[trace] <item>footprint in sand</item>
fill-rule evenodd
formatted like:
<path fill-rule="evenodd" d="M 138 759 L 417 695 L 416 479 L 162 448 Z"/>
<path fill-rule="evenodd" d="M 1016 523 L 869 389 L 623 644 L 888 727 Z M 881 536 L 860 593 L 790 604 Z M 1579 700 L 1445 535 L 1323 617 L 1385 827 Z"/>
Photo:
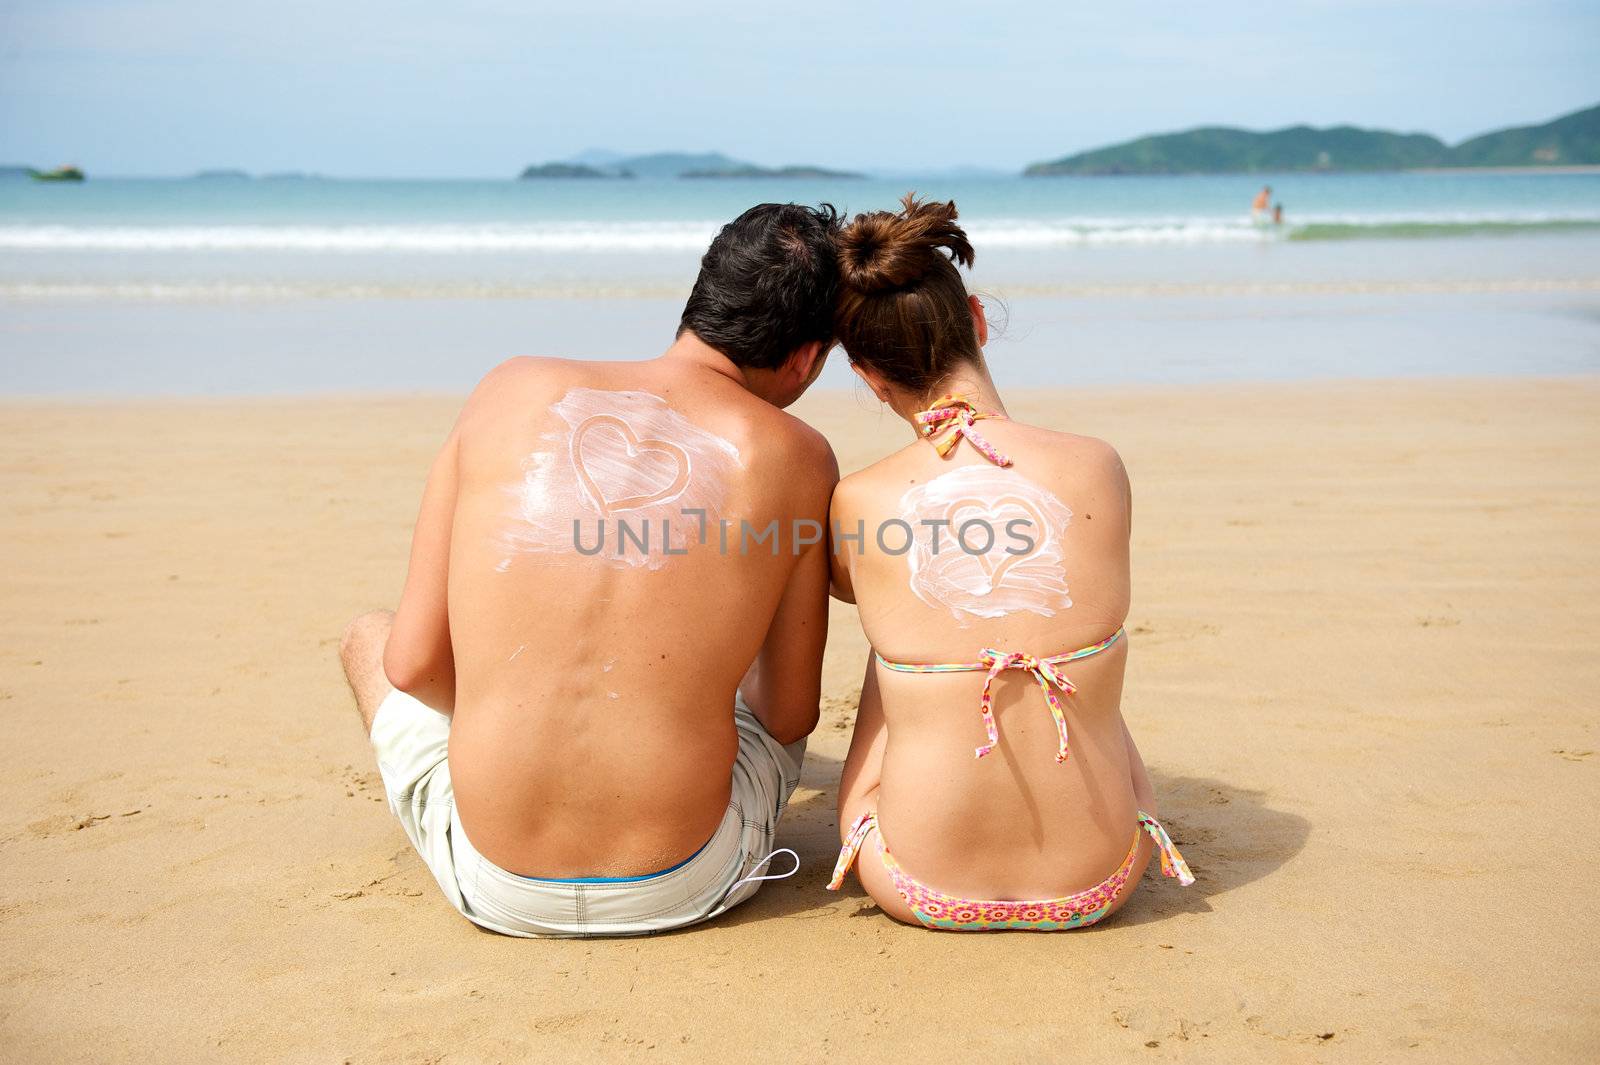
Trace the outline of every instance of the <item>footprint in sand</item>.
<path fill-rule="evenodd" d="M 1145 645 L 1155 645 L 1170 642 L 1187 640 L 1200 636 L 1214 636 L 1220 634 L 1220 627 L 1214 624 L 1180 620 L 1173 622 L 1164 622 L 1160 627 L 1148 622 L 1129 623 L 1126 627 L 1129 634 L 1140 638 Z"/>

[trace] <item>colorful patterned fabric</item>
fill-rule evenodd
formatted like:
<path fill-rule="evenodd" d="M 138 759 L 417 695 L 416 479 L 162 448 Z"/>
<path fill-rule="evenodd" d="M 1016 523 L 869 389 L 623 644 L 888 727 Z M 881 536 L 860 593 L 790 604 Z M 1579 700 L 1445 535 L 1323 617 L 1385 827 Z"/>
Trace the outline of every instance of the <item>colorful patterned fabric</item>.
<path fill-rule="evenodd" d="M 984 419 L 1006 417 L 996 412 L 979 412 L 973 404 L 964 398 L 951 394 L 944 397 L 928 409 L 915 414 L 919 433 L 933 444 L 941 458 L 947 457 L 963 436 L 989 461 L 1000 467 L 1009 467 L 1013 461 L 1000 452 L 976 431 L 975 422 Z"/>
<path fill-rule="evenodd" d="M 1064 930 L 1089 926 L 1104 918 L 1129 879 L 1137 854 L 1140 830 L 1150 835 L 1159 853 L 1162 873 L 1188 887 L 1195 879 L 1163 827 L 1154 818 L 1140 811 L 1130 852 L 1116 870 L 1102 882 L 1084 891 L 1049 900 L 970 900 L 943 893 L 920 882 L 904 871 L 890 854 L 873 810 L 859 816 L 845 841 L 828 888 L 837 891 L 870 832 L 878 828 L 878 852 L 896 890 L 922 925 L 932 928 L 965 931 L 1013 929 L 1041 931 Z"/>
<path fill-rule="evenodd" d="M 1066 663 L 1098 654 L 1113 645 L 1125 632 L 1120 628 L 1100 643 L 1068 653 L 1041 659 L 1022 652 L 1005 652 L 990 648 L 982 650 L 980 661 L 969 663 L 937 664 L 914 664 L 890 662 L 878 654 L 877 661 L 886 668 L 898 672 L 924 674 L 984 671 L 986 675 L 980 698 L 980 710 L 988 742 L 976 748 L 976 757 L 981 758 L 990 753 L 998 742 L 998 731 L 992 708 L 992 686 L 995 679 L 1008 669 L 1021 669 L 1032 675 L 1042 690 L 1058 732 L 1059 744 L 1056 759 L 1057 764 L 1067 762 L 1069 741 L 1066 721 L 1056 691 L 1071 695 L 1077 688 L 1061 669 Z"/>

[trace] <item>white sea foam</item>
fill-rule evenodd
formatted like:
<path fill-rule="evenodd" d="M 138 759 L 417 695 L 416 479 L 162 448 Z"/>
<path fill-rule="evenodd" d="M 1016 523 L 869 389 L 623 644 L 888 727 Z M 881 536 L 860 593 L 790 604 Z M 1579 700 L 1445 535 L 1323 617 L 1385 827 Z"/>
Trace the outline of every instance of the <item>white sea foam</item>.
<path fill-rule="evenodd" d="M 401 225 L 119 225 L 0 225 L 0 249 L 25 250 L 158 251 L 237 251 L 461 253 L 551 251 L 666 251 L 703 249 L 717 232 L 718 224 L 710 222 L 572 223 L 534 225 L 499 225 L 423 224 Z"/>
<path fill-rule="evenodd" d="M 482 300 L 588 299 L 592 300 L 681 299 L 686 285 L 668 283 L 620 285 L 599 282 L 554 284 L 420 282 L 411 284 L 153 282 L 0 282 L 0 301 L 49 303 L 54 302 L 248 303 L 299 300 Z M 1118 298 L 1385 295 L 1472 295 L 1600 292 L 1600 277 L 1538 278 L 1293 281 L 1273 282 L 1160 282 L 1090 283 L 990 280 L 983 289 L 1002 297 Z"/>
<path fill-rule="evenodd" d="M 17 223 L 0 225 L 0 250 L 27 251 L 184 252 L 273 252 L 456 254 L 551 252 L 669 253 L 702 251 L 721 225 L 713 220 L 634 222 L 594 221 L 462 224 L 220 224 L 126 225 Z M 1455 228 L 1600 225 L 1600 212 L 1519 212 L 1297 214 L 1282 228 L 1261 227 L 1242 216 L 975 218 L 968 223 L 969 234 L 978 247 L 1023 249 L 1097 245 L 1153 245 L 1257 242 L 1291 236 L 1313 226 L 1384 232 L 1409 227 Z"/>

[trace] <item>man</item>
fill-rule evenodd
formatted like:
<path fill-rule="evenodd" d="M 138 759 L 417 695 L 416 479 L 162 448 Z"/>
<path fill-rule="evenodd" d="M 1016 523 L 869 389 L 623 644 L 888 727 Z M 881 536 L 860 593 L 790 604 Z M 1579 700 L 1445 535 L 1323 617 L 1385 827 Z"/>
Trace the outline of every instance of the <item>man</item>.
<path fill-rule="evenodd" d="M 824 437 L 783 410 L 813 383 L 832 344 L 831 316 L 837 288 L 834 210 L 765 203 L 726 225 L 708 250 L 672 347 L 653 361 L 618 363 L 516 358 L 489 373 L 469 398 L 428 477 L 398 611 L 363 614 L 346 629 L 340 655 L 378 758 L 390 805 L 451 903 L 473 923 L 514 936 L 627 935 L 681 926 L 714 916 L 753 894 L 771 861 L 777 822 L 797 782 L 806 737 L 817 724 L 828 587 L 825 524 L 838 466 Z"/>

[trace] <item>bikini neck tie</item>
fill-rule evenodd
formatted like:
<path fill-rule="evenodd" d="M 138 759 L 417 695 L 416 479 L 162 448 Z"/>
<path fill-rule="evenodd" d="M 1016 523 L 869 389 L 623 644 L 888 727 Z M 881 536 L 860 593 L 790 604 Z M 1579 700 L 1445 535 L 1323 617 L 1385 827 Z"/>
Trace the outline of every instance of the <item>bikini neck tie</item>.
<path fill-rule="evenodd" d="M 941 458 L 947 457 L 963 436 L 989 461 L 1000 467 L 1009 467 L 1013 461 L 1000 452 L 976 431 L 975 424 L 978 420 L 1006 417 L 996 412 L 981 412 L 965 398 L 952 394 L 943 397 L 928 409 L 915 413 L 919 435 L 931 442 Z"/>
<path fill-rule="evenodd" d="M 998 743 L 998 732 L 992 709 L 992 684 L 999 675 L 1010 669 L 1021 669 L 1033 676 L 1044 695 L 1058 732 L 1059 744 L 1055 761 L 1059 764 L 1068 760 L 1068 733 L 1066 721 L 1056 691 L 1071 695 L 1077 688 L 1054 663 L 1022 652 L 1004 652 L 986 647 L 979 656 L 987 671 L 980 699 L 980 707 L 988 742 L 976 749 L 976 758 L 988 755 Z"/>

